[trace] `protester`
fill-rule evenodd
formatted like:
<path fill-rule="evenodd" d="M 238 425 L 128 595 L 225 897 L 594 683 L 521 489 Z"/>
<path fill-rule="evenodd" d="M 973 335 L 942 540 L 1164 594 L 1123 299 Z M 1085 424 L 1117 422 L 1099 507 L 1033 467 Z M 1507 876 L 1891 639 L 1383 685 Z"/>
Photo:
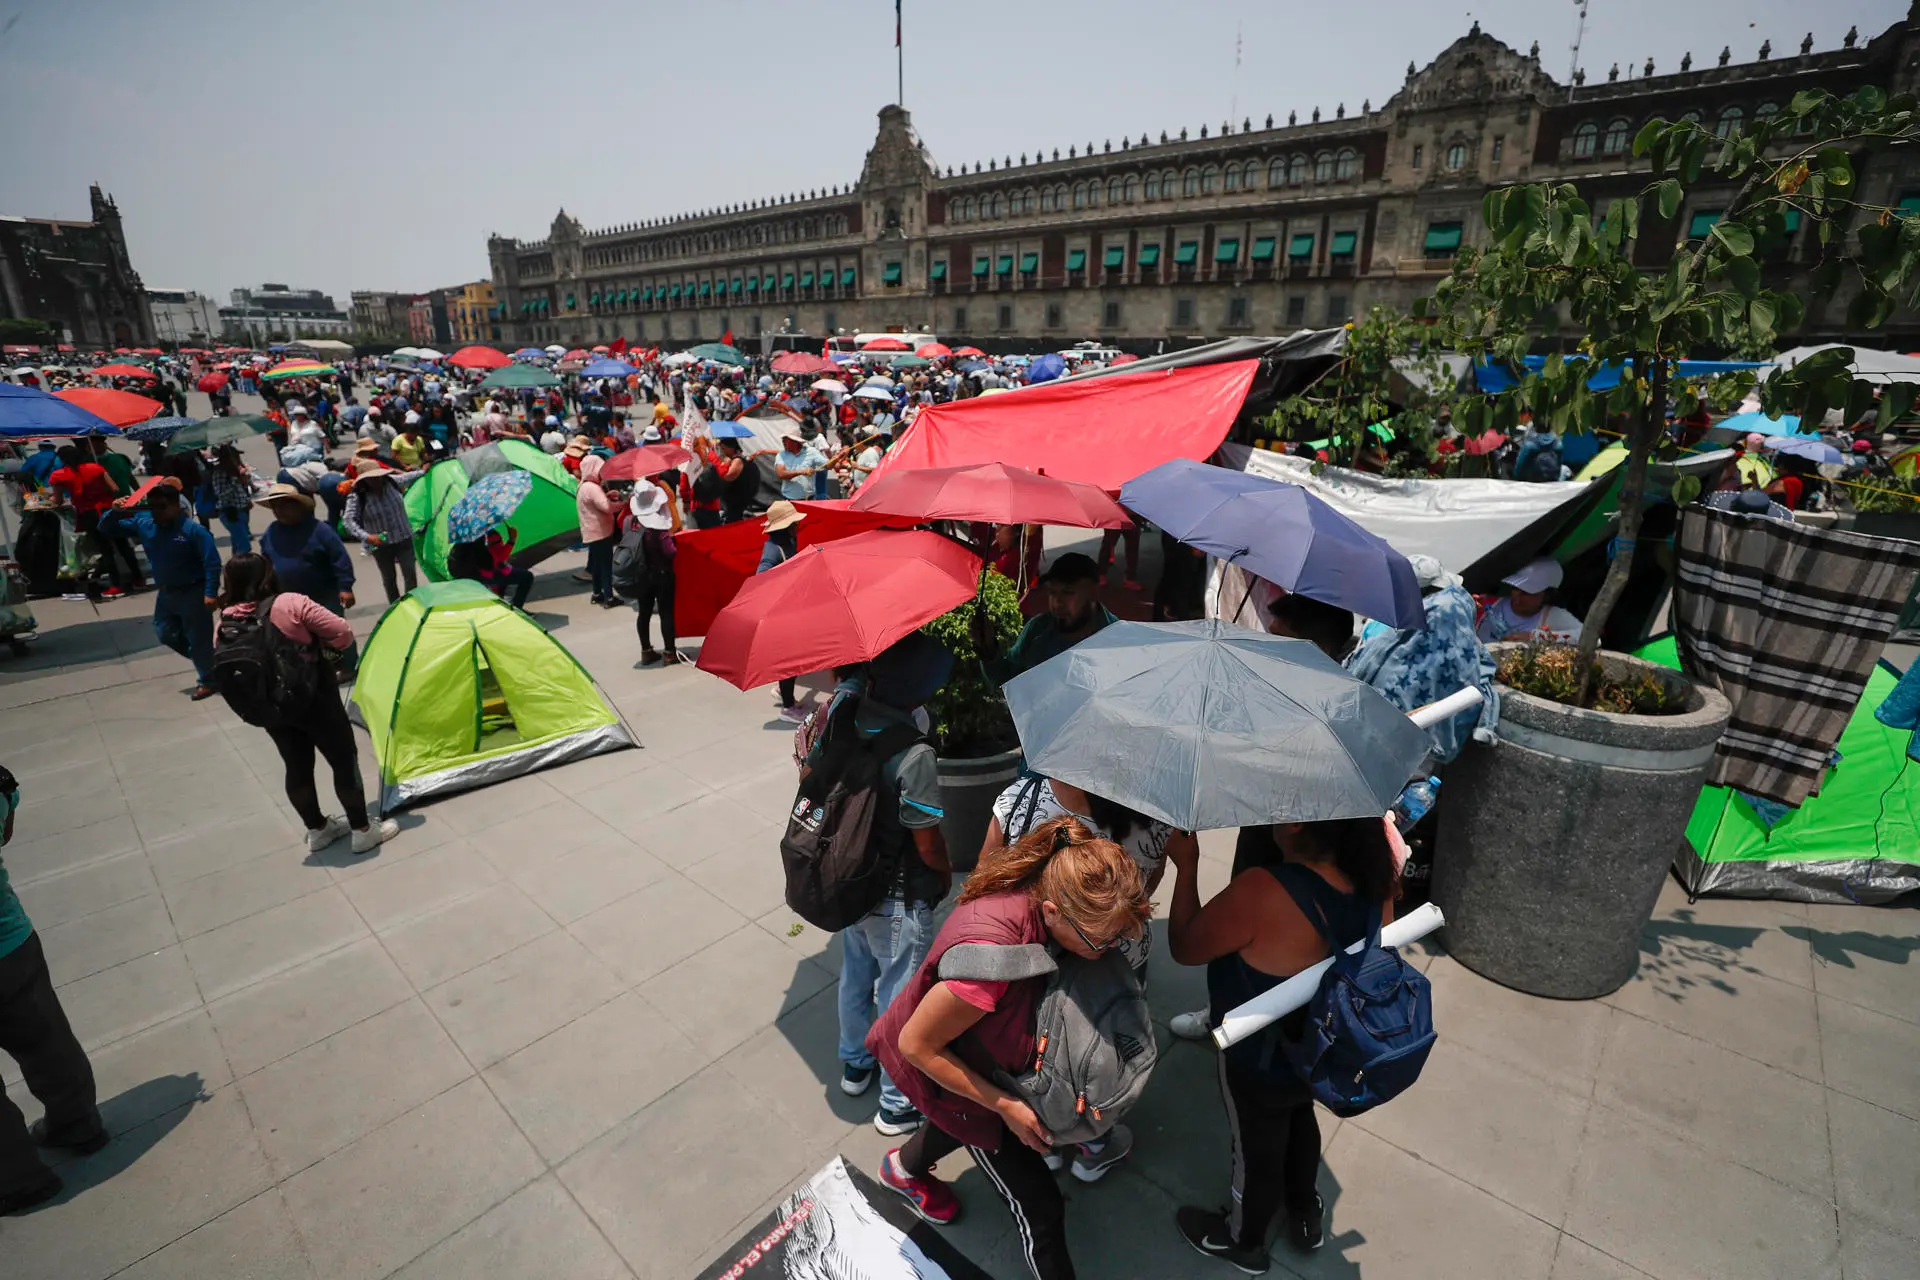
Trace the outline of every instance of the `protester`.
<path fill-rule="evenodd" d="M 1283 592 L 1268 605 L 1269 619 L 1267 629 L 1270 634 L 1309 641 L 1335 662 L 1343 661 L 1354 644 L 1354 614 L 1350 611 L 1295 592 Z"/>
<path fill-rule="evenodd" d="M 620 602 L 612 590 L 612 553 L 617 536 L 611 497 L 598 478 L 606 461 L 597 455 L 587 454 L 580 459 L 580 481 L 576 497 L 581 537 L 587 548 L 587 565 L 592 588 L 590 603 L 604 607 L 617 607 Z"/>
<path fill-rule="evenodd" d="M 419 433 L 419 414 L 409 410 L 404 417 L 402 427 L 389 444 L 388 448 L 396 463 L 404 470 L 419 470 L 428 450 L 427 442 Z"/>
<path fill-rule="evenodd" d="M 289 485 L 275 484 L 255 504 L 266 506 L 274 518 L 261 535 L 261 551 L 271 563 L 282 590 L 298 592 L 340 616 L 356 602 L 353 590 L 355 572 L 344 544 L 332 527 L 316 519 L 314 498 Z M 357 646 L 350 645 L 341 670 L 349 673 L 357 664 Z"/>
<path fill-rule="evenodd" d="M 775 457 L 776 475 L 780 482 L 780 497 L 789 501 L 813 499 L 817 497 L 813 478 L 817 469 L 824 467 L 825 458 L 819 449 L 805 440 L 796 426 L 782 436 L 782 448 Z"/>
<path fill-rule="evenodd" d="M 1390 819 L 1357 818 L 1308 824 L 1277 824 L 1270 829 L 1279 854 L 1241 872 L 1203 908 L 1197 886 L 1197 847 L 1184 846 L 1168 850 L 1176 872 L 1168 929 L 1169 950 L 1177 964 L 1206 964 L 1209 1001 L 1215 1019 L 1368 934 L 1371 927 L 1391 921 L 1399 871 Z M 1184 1205 L 1175 1216 L 1181 1235 L 1197 1252 L 1226 1260 L 1248 1274 L 1263 1274 L 1268 1268 L 1267 1240 L 1272 1218 L 1283 1211 L 1287 1241 L 1302 1253 L 1317 1250 L 1324 1241 L 1324 1205 L 1316 1189 L 1321 1142 L 1311 1093 L 1276 1046 L 1279 1037 L 1298 1040 L 1305 1030 L 1303 1009 L 1223 1052 L 1219 1069 L 1233 1152 L 1230 1206 L 1225 1212 Z"/>
<path fill-rule="evenodd" d="M 764 523 L 766 535 L 756 573 L 764 573 L 789 559 L 797 553 L 797 530 L 793 527 L 806 518 L 805 513 L 799 512 L 790 501 L 783 499 L 773 503 L 767 510 Z M 803 721 L 809 712 L 797 700 L 796 678 L 788 677 L 778 682 L 779 713 L 782 718 L 795 722 Z"/>
<path fill-rule="evenodd" d="M 154 574 L 156 586 L 153 620 L 154 631 L 161 643 L 191 660 L 198 680 L 190 696 L 196 701 L 212 696 L 213 630 L 210 612 L 219 586 L 220 560 L 213 536 L 204 526 L 186 518 L 180 489 L 164 479 L 147 492 L 145 511 L 133 509 L 133 494 L 117 500 L 100 523 L 110 536 L 139 536 Z"/>
<path fill-rule="evenodd" d="M 393 818 L 372 822 L 366 807 L 354 735 L 334 679 L 325 677 L 327 669 L 321 648 L 343 658 L 355 647 L 352 628 L 333 611 L 298 591 L 284 590 L 271 563 L 263 556 L 243 553 L 228 561 L 220 600 L 222 643 L 264 606 L 267 624 L 299 650 L 290 660 L 315 664 L 304 705 L 265 730 L 284 762 L 287 798 L 306 828 L 309 850 L 318 853 L 350 832 L 352 853 L 366 854 L 399 832 Z M 327 817 L 320 808 L 314 774 L 316 752 L 327 761 L 345 817 Z"/>
<path fill-rule="evenodd" d="M 718 442 L 718 460 L 716 468 L 725 483 L 722 499 L 722 523 L 733 523 L 745 518 L 747 509 L 759 494 L 760 472 L 757 466 L 744 455 L 740 441 L 736 439 L 725 439 Z"/>
<path fill-rule="evenodd" d="M 866 1041 L 883 1068 L 928 1122 L 881 1161 L 880 1178 L 926 1220 L 940 1225 L 956 1220 L 960 1205 L 952 1189 L 932 1172 L 939 1160 L 964 1146 L 1011 1208 L 1027 1263 L 1037 1280 L 1074 1276 L 1065 1233 L 1064 1199 L 1045 1159 L 1054 1142 L 1027 1103 L 981 1071 L 1021 1073 L 1030 1067 L 1036 1052 L 1036 1018 L 1045 978 L 1005 982 L 940 979 L 940 960 L 951 947 L 965 942 L 1007 946 L 1045 942 L 1090 960 L 1123 940 L 1140 936 L 1151 910 L 1134 860 L 1116 843 L 1096 837 L 1085 824 L 1069 816 L 1043 824 L 1015 843 L 995 851 L 977 867 L 913 978 L 874 1026 Z"/>
<path fill-rule="evenodd" d="M 1030 619 L 1005 655 L 990 656 L 994 641 L 985 609 L 974 611 L 983 666 L 996 683 L 1003 683 L 1067 650 L 1117 619 L 1098 600 L 1100 573 L 1093 560 L 1081 552 L 1067 552 L 1057 557 L 1040 580 L 1047 590 L 1048 610 Z"/>
<path fill-rule="evenodd" d="M 364 458 L 355 461 L 355 481 L 345 504 L 343 520 L 346 530 L 359 540 L 375 560 L 389 605 L 401 597 L 398 578 L 404 576 L 406 591 L 411 592 L 417 585 L 416 558 L 411 521 L 406 511 L 401 489 L 421 473 L 392 471 L 373 460 Z"/>
<path fill-rule="evenodd" d="M 30 1127 L 0 1083 L 0 1217 L 23 1212 L 51 1200 L 64 1189 L 62 1178 L 44 1163 L 36 1148 L 88 1155 L 105 1147 L 111 1139 L 98 1110 L 94 1074 L 55 990 L 41 941 L 10 882 L 4 859 L 0 857 L 0 1050 L 15 1060 L 27 1089 L 40 1101 L 45 1115 Z M 13 839 L 22 788 L 10 770 L 0 765 L 0 849 Z"/>
<path fill-rule="evenodd" d="M 229 534 L 231 552 L 248 553 L 253 546 L 249 518 L 253 496 L 251 473 L 242 460 L 236 447 L 229 442 L 214 449 L 212 465 L 205 471 L 205 478 L 215 513 Z"/>
<path fill-rule="evenodd" d="M 138 589 L 142 582 L 142 574 L 123 537 L 111 533 L 99 535 L 101 520 L 121 493 L 103 466 L 88 459 L 78 446 L 66 445 L 56 452 L 61 465 L 49 473 L 49 485 L 73 505 L 76 534 L 96 536 L 110 585 L 102 592 L 104 598 L 114 599 L 123 596 L 128 587 Z M 123 574 L 122 561 L 128 566 Z"/>
<path fill-rule="evenodd" d="M 1551 595 L 1564 579 L 1561 564 L 1550 557 L 1538 557 L 1502 580 L 1511 591 L 1487 608 L 1478 625 L 1477 634 L 1482 643 L 1542 638 L 1564 643 L 1578 643 L 1582 629 L 1582 621 L 1566 610 L 1551 604 Z"/>
<path fill-rule="evenodd" d="M 640 566 L 635 586 L 636 626 L 644 664 L 673 665 L 683 661 L 676 647 L 674 628 L 675 572 L 675 537 L 681 530 L 681 522 L 664 487 L 656 481 L 643 481 L 636 485 L 628 505 L 628 519 L 639 532 Z M 657 607 L 659 613 L 662 647 L 660 651 L 653 650 L 650 634 L 651 618 Z"/>

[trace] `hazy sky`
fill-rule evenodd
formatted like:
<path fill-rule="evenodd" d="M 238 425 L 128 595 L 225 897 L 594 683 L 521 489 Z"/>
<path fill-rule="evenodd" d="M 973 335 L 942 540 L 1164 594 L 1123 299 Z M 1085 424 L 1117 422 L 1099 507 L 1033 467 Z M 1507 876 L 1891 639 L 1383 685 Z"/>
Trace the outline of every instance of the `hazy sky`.
<path fill-rule="evenodd" d="M 856 180 L 880 107 L 895 99 L 894 6 L 887 0 L 530 1 L 352 0 L 281 6 L 234 0 L 0 0 L 0 212 L 84 219 L 92 180 L 118 198 L 134 263 L 148 285 L 214 292 L 268 280 L 329 290 L 344 308 L 350 288 L 425 289 L 485 276 L 487 234 L 541 238 L 562 205 L 591 227 Z M 943 166 L 1222 121 L 1382 102 L 1401 85 L 1409 59 L 1423 65 L 1478 18 L 1490 33 L 1523 50 L 1538 39 L 1547 70 L 1564 80 L 1576 18 L 1573 0 L 1189 0 L 1178 5 L 1137 0 L 905 0 L 906 105 L 936 161 Z M 1593 0 L 1581 61 L 1597 78 L 1614 62 L 1674 71 L 1684 51 L 1709 64 L 1725 43 L 1745 62 L 1770 38 L 1777 56 L 1795 52 L 1810 24 L 1818 49 L 1834 48 L 1852 23 L 1866 41 L 1905 14 L 1905 0 Z"/>

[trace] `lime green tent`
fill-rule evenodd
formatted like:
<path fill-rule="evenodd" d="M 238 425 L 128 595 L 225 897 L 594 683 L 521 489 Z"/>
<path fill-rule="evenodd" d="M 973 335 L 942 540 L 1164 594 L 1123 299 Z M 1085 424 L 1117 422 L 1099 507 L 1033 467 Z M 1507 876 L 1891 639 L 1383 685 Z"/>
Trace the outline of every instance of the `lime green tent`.
<path fill-rule="evenodd" d="M 478 787 L 560 763 L 637 744 L 617 713 L 603 700 L 589 675 L 560 643 L 481 584 L 464 580 L 422 585 L 389 608 L 366 643 L 351 701 L 371 736 L 379 767 L 383 807 L 390 810 L 429 795 Z"/>
<path fill-rule="evenodd" d="M 1874 671 L 1837 746 L 1842 762 L 1830 769 L 1819 791 L 1769 828 L 1751 802 L 1735 790 L 1705 786 L 1696 806 L 1675 866 L 1690 894 L 1852 903 L 1883 902 L 1920 886 L 1920 769 L 1904 770 L 1911 731 L 1880 724 L 1873 714 L 1896 685 L 1900 674 L 1883 661 Z M 1638 650 L 1639 657 L 1678 669 L 1675 640 L 1669 635 Z"/>
<path fill-rule="evenodd" d="M 492 473 L 517 469 L 533 475 L 533 488 L 502 527 L 510 526 L 516 534 L 514 565 L 527 568 L 575 541 L 578 533 L 577 481 L 557 458 L 524 441 L 503 439 L 434 463 L 405 490 L 404 505 L 413 527 L 418 563 L 430 581 L 443 581 L 450 577 L 446 561 L 451 548 L 447 533 L 447 515 L 472 482 Z"/>

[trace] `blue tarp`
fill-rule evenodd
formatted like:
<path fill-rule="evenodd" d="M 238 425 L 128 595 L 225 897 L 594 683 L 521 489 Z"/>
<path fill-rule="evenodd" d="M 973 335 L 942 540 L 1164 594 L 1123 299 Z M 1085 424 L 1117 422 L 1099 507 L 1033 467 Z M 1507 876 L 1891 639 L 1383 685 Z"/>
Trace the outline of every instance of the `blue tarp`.
<path fill-rule="evenodd" d="M 1702 378 L 1729 372 L 1770 367 L 1770 362 L 1712 361 L 1683 360 L 1675 363 L 1674 376 L 1683 379 Z M 1474 371 L 1477 384 L 1482 393 L 1497 394 L 1511 388 L 1519 379 L 1506 367 L 1483 361 L 1475 363 Z M 1602 367 L 1587 381 L 1591 390 L 1608 390 L 1619 384 L 1622 365 L 1611 364 Z M 1539 371 L 1544 367 L 1547 357 L 1538 355 L 1523 357 L 1523 363 L 1528 371 Z M 1569 361 L 1583 359 L 1574 355 Z"/>

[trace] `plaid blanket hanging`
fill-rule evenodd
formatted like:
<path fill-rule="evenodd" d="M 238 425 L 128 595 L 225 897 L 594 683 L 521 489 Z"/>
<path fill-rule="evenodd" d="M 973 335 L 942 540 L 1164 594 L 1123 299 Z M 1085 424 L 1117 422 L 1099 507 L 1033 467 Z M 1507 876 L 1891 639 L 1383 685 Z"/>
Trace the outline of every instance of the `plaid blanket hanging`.
<path fill-rule="evenodd" d="M 1689 675 L 1722 691 L 1733 709 L 1706 781 L 1795 807 L 1816 792 L 1832 751 L 1848 722 L 1920 568 L 1920 543 L 1825 529 L 1692 506 L 1681 514 L 1672 618 L 1681 664 Z"/>

